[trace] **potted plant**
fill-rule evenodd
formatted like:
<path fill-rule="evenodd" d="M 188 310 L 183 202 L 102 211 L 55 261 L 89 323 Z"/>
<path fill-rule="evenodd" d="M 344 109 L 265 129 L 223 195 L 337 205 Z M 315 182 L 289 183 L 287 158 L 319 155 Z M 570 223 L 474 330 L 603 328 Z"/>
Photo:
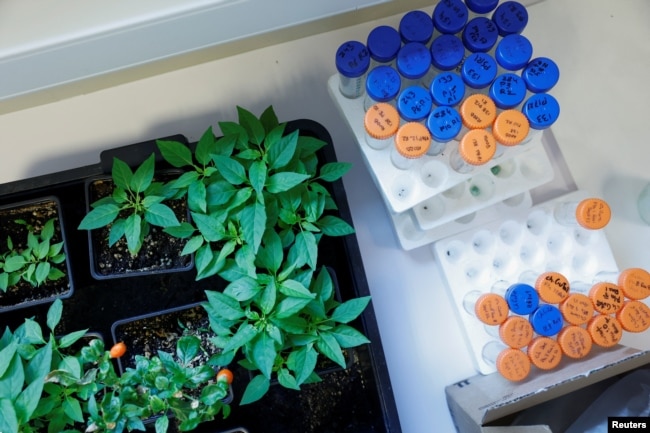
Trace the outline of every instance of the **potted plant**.
<path fill-rule="evenodd" d="M 0 240 L 0 312 L 29 306 L 71 296 L 73 292 L 73 285 L 70 266 L 67 256 L 66 236 L 60 219 L 61 215 L 59 201 L 54 197 L 46 197 L 5 206 L 0 209 L 0 224 L 2 236 Z"/>
<path fill-rule="evenodd" d="M 164 272 L 188 270 L 192 267 L 192 258 L 179 255 L 184 245 L 184 240 L 170 236 L 164 232 L 164 228 L 178 226 L 187 219 L 187 207 L 184 201 L 174 196 L 176 191 L 167 187 L 165 181 L 173 178 L 174 174 L 166 172 L 155 173 L 155 155 L 151 154 L 133 171 L 126 162 L 114 157 L 111 177 L 106 176 L 90 179 L 87 186 L 87 194 L 88 212 L 79 224 L 78 229 L 89 230 L 89 246 L 91 253 L 91 271 L 94 277 L 99 279 L 126 276 L 141 275 L 151 272 Z"/>

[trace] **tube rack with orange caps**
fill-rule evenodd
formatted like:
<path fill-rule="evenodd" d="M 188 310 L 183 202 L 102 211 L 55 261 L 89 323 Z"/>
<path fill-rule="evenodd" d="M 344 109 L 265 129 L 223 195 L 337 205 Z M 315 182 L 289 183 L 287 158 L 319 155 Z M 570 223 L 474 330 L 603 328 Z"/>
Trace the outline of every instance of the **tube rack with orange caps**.
<path fill-rule="evenodd" d="M 448 237 L 437 241 L 431 246 L 456 309 L 477 370 L 484 374 L 495 372 L 497 366 L 484 360 L 482 354 L 483 347 L 495 338 L 493 329 L 467 312 L 464 303 L 468 292 L 479 290 L 484 292 L 497 291 L 498 281 L 513 284 L 526 279 L 526 275 L 539 275 L 551 270 L 565 276 L 568 281 L 593 281 L 596 274 L 605 270 L 617 273 L 618 268 L 603 229 L 588 229 L 578 225 L 561 224 L 553 215 L 554 209 L 560 205 L 589 198 L 587 192 L 579 190 L 537 205 L 518 213 Z M 587 323 L 598 313 L 593 310 L 586 312 L 586 321 L 578 321 L 581 311 L 580 298 L 571 298 L 570 304 L 567 299 L 556 305 L 560 312 L 564 308 L 573 312 L 574 324 L 565 320 L 565 324 L 587 327 Z M 547 303 L 570 297 L 561 291 L 562 281 L 548 281 L 547 286 L 541 291 L 540 302 Z M 646 320 L 641 310 L 635 311 L 634 304 L 626 312 L 640 322 Z M 564 339 L 579 338 L 579 335 L 568 335 Z M 556 340 L 556 334 L 549 336 L 542 336 Z M 617 320 L 614 313 L 607 316 Z"/>

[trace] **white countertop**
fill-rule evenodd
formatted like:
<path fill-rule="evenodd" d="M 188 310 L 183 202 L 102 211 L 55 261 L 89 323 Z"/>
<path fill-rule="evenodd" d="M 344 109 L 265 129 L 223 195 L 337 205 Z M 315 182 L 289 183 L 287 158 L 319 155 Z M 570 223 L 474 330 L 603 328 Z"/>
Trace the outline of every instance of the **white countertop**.
<path fill-rule="evenodd" d="M 400 248 L 381 199 L 363 163 L 358 147 L 328 94 L 327 79 L 335 73 L 334 52 L 342 42 L 353 39 L 364 40 L 370 29 L 379 24 L 397 25 L 399 15 L 239 54 L 0 116 L 0 144 L 5 152 L 0 160 L 0 179 L 2 183 L 98 162 L 99 150 L 178 133 L 196 141 L 209 125 L 236 118 L 236 104 L 259 114 L 269 105 L 273 105 L 282 121 L 308 117 L 323 124 L 331 132 L 339 160 L 354 162 L 354 167 L 344 180 L 381 334 L 403 431 L 407 433 L 453 432 L 453 427 L 446 404 L 443 387 L 476 374 L 459 329 L 444 323 L 457 323 L 429 247 L 406 251 Z M 644 184 L 650 181 L 650 156 L 645 133 L 648 122 L 646 105 L 650 97 L 650 85 L 647 80 L 650 63 L 650 2 L 643 0 L 610 1 L 606 0 L 546 0 L 529 8 L 529 24 L 524 33 L 534 44 L 534 55 L 554 58 L 562 70 L 559 84 L 551 92 L 561 103 L 561 117 L 552 129 L 579 188 L 607 199 L 613 209 L 613 219 L 605 230 L 619 267 L 642 267 L 650 270 L 650 227 L 642 223 L 636 211 L 635 199 Z M 647 335 L 626 339 L 624 343 L 646 349 L 650 345 Z"/>

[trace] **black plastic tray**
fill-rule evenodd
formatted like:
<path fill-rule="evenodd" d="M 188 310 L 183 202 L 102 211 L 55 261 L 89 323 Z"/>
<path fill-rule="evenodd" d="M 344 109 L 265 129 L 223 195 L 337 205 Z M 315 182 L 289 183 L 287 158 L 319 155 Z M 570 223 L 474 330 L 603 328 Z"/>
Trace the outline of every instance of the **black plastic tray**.
<path fill-rule="evenodd" d="M 97 164 L 0 185 L 0 205 L 46 195 L 56 195 L 60 200 L 70 247 L 68 254 L 72 262 L 75 294 L 64 302 L 64 316 L 58 334 L 85 328 L 100 333 L 110 342 L 112 322 L 123 319 L 205 300 L 204 290 L 222 289 L 225 284 L 218 277 L 195 281 L 195 272 L 166 273 L 159 275 L 97 281 L 91 276 L 88 254 L 87 232 L 76 229 L 85 214 L 84 182 L 90 177 L 110 173 L 114 155 L 134 166 L 153 152 L 157 154 L 156 169 L 167 168 L 153 140 L 103 151 Z M 372 302 L 357 323 L 372 343 L 354 349 L 352 365 L 346 370 L 325 374 L 320 384 L 305 386 L 298 392 L 274 385 L 262 400 L 251 405 L 239 406 L 236 398 L 229 418 L 201 425 L 197 432 L 220 431 L 244 426 L 250 433 L 307 433 L 311 432 L 400 433 L 401 429 Z M 339 283 L 343 300 L 370 294 L 356 238 L 351 235 L 337 238 L 326 237 L 321 243 L 319 256 L 321 263 L 335 270 Z M 330 135 L 322 125 L 310 120 L 295 120 L 287 124 L 286 133 L 299 129 L 301 134 L 318 138 L 328 143 L 320 155 L 323 162 L 335 161 L 336 157 Z M 30 316 L 44 324 L 48 305 L 40 305 L 0 314 L 0 324 L 14 328 Z M 352 221 L 342 181 L 332 183 L 331 193 L 338 205 L 341 217 L 348 222 Z M 247 371 L 235 369 L 234 394 L 241 396 L 248 379 Z M 187 142 L 181 135 L 170 138 Z"/>

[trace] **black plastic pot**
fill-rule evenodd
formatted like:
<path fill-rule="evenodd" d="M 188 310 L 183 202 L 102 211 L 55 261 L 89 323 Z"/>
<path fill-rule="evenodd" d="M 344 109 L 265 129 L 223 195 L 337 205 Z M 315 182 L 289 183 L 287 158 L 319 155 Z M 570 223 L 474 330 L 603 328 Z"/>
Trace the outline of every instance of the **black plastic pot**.
<path fill-rule="evenodd" d="M 112 246 L 108 245 L 109 226 L 88 231 L 88 245 L 90 257 L 91 275 L 98 280 L 107 279 L 150 275 L 159 273 L 191 271 L 194 267 L 194 255 L 181 255 L 186 240 L 175 238 L 163 232 L 162 228 L 151 226 L 149 235 L 145 239 L 145 243 L 137 255 L 132 256 L 127 249 L 124 238 Z M 92 203 L 99 199 L 110 195 L 113 190 L 113 182 L 111 176 L 98 176 L 85 180 L 86 211 L 90 212 Z M 167 181 L 179 176 L 182 172 L 175 170 L 166 170 L 157 173 L 155 178 L 159 181 Z M 174 205 L 181 208 L 177 213 L 180 220 L 190 221 L 189 210 L 186 204 L 176 201 Z"/>
<path fill-rule="evenodd" d="M 26 246 L 28 229 L 25 224 L 16 223 L 16 220 L 23 220 L 27 224 L 36 227 L 41 227 L 48 219 L 55 218 L 55 233 L 51 243 L 63 242 L 63 251 L 66 255 L 66 260 L 62 263 L 55 266 L 66 275 L 57 280 L 47 280 L 38 286 L 34 286 L 24 281 L 8 288 L 6 292 L 0 291 L 0 312 L 10 311 L 53 302 L 56 298 L 63 299 L 72 296 L 74 289 L 68 244 L 59 199 L 54 196 L 46 196 L 16 203 L 0 206 L 0 255 L 8 251 L 7 241 L 10 236 L 15 248 L 21 249 Z"/>
<path fill-rule="evenodd" d="M 97 280 L 90 273 L 87 232 L 76 229 L 86 213 L 84 185 L 88 178 L 110 174 L 114 155 L 134 167 L 153 152 L 157 154 L 156 169 L 170 168 L 159 154 L 155 140 L 112 149 L 102 153 L 98 164 L 0 185 L 0 206 L 53 194 L 60 198 L 75 284 L 75 294 L 64 301 L 63 319 L 57 333 L 65 333 L 86 328 L 110 336 L 112 324 L 118 320 L 204 301 L 206 290 L 223 290 L 227 283 L 216 277 L 195 281 L 195 272 L 172 272 L 129 278 Z M 401 429 L 376 319 L 371 304 L 353 325 L 369 338 L 371 343 L 354 349 L 351 366 L 324 375 L 321 383 L 307 385 L 299 392 L 274 385 L 260 401 L 244 406 L 233 403 L 231 415 L 226 419 L 200 425 L 195 432 L 203 433 L 243 428 L 250 432 L 281 433 L 400 433 Z M 342 300 L 370 295 L 356 238 L 351 235 L 343 237 L 326 237 L 319 243 L 319 264 L 335 269 Z M 322 125 L 310 120 L 297 120 L 288 123 L 285 132 L 300 130 L 301 135 L 317 138 L 328 143 L 319 153 L 319 161 L 332 163 L 336 158 L 330 135 Z M 13 329 L 21 325 L 27 316 L 45 324 L 47 307 L 35 305 L 28 308 L 0 313 L 0 322 Z M 335 181 L 329 189 L 339 209 L 339 216 L 348 222 L 352 221 L 342 181 Z M 233 395 L 241 395 L 248 380 L 248 371 L 232 365 L 235 376 Z"/>

